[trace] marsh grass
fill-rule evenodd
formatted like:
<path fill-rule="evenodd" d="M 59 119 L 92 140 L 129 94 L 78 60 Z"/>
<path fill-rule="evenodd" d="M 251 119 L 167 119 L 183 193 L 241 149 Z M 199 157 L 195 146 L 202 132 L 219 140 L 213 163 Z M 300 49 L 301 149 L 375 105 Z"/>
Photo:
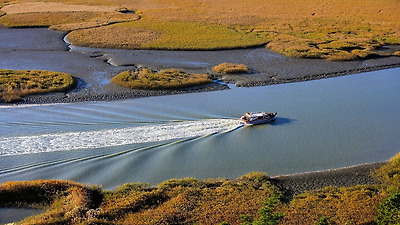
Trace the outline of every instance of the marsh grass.
<path fill-rule="evenodd" d="M 205 24 L 194 22 L 164 22 L 142 19 L 142 20 L 124 23 L 115 24 L 99 28 L 95 30 L 77 30 L 72 32 L 68 35 L 68 39 L 73 43 L 87 46 L 106 47 L 113 48 L 117 47 L 122 48 L 139 49 L 186 50 L 211 50 L 222 49 L 243 48 L 257 46 L 261 46 L 269 42 L 265 35 L 237 30 L 234 28 L 222 25 Z M 99 35 L 101 32 L 104 41 L 99 40 L 92 32 Z M 129 43 L 138 43 L 137 45 Z M 119 36 L 112 34 L 119 34 Z"/>
<path fill-rule="evenodd" d="M 65 91 L 75 86 L 75 79 L 69 74 L 57 72 L 48 71 L 30 70 L 0 70 L 0 99 L 5 102 L 10 102 L 18 100 L 24 96 L 28 95 L 37 94 L 41 94 L 45 93 L 54 92 Z"/>
<path fill-rule="evenodd" d="M 213 67 L 212 70 L 213 71 L 217 73 L 228 74 L 240 74 L 249 72 L 249 68 L 246 65 L 242 64 L 224 63 L 223 63 Z"/>
<path fill-rule="evenodd" d="M 145 68 L 131 71 L 125 71 L 115 76 L 111 81 L 116 84 L 121 86 L 134 89 L 175 89 L 194 86 L 205 84 L 212 82 L 211 78 L 206 74 L 190 74 L 179 70 L 173 69 L 162 70 L 158 72 Z"/>

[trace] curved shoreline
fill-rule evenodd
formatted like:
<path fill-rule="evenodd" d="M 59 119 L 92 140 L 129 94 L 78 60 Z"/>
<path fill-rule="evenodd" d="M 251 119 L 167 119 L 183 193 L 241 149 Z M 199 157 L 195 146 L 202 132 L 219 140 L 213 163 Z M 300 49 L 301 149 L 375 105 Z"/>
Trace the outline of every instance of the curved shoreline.
<path fill-rule="evenodd" d="M 373 175 L 374 171 L 387 164 L 388 160 L 383 162 L 367 163 L 345 167 L 326 170 L 291 174 L 287 175 L 282 175 L 271 177 L 271 179 L 275 184 L 283 189 L 289 196 L 300 194 L 309 191 L 314 191 L 328 186 L 343 187 L 349 187 L 359 185 L 368 185 L 379 184 L 382 182 Z"/>

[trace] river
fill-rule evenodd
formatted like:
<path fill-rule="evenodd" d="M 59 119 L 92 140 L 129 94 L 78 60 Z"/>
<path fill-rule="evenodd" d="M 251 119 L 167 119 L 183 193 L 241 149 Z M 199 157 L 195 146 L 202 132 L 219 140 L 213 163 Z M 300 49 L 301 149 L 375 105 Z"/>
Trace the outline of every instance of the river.
<path fill-rule="evenodd" d="M 321 80 L 250 88 L 234 88 L 223 91 L 187 94 L 105 102 L 88 102 L 60 104 L 7 106 L 0 106 L 0 182 L 13 180 L 54 179 L 67 179 L 89 184 L 98 184 L 111 189 L 128 182 L 145 182 L 156 184 L 166 179 L 190 177 L 202 178 L 219 177 L 233 178 L 252 171 L 263 171 L 271 175 L 287 174 L 329 169 L 387 160 L 399 151 L 400 141 L 400 68 Z M 239 127 L 237 118 L 247 111 L 268 111 L 279 112 L 276 122 L 263 125 Z"/>

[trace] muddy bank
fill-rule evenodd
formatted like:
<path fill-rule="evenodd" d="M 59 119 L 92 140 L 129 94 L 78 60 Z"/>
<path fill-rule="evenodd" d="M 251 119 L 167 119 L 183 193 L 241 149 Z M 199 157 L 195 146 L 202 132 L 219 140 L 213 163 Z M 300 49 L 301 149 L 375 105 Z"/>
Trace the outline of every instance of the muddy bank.
<path fill-rule="evenodd" d="M 379 162 L 377 163 L 372 163 L 353 166 L 349 167 L 330 170 L 297 174 L 289 175 L 279 176 L 272 178 L 272 181 L 280 187 L 290 195 L 299 194 L 303 193 L 307 191 L 312 191 L 323 188 L 328 186 L 343 187 L 349 187 L 358 185 L 373 184 L 378 184 L 381 182 L 373 176 L 373 172 L 377 169 L 386 164 L 388 162 Z"/>
<path fill-rule="evenodd" d="M 65 34 L 43 28 L 29 29 L 10 29 L 0 28 L 0 68 L 5 69 L 24 70 L 46 70 L 63 72 L 72 74 L 78 81 L 77 87 L 67 93 L 59 93 L 24 97 L 19 103 L 47 103 L 112 100 L 174 94 L 178 94 L 205 91 L 213 91 L 227 89 L 226 85 L 216 82 L 210 85 L 199 87 L 174 90 L 151 91 L 145 90 L 132 90 L 120 87 L 110 83 L 110 79 L 121 71 L 141 67 L 147 67 L 159 70 L 169 68 L 175 68 L 194 73 L 208 73 L 222 82 L 234 84 L 239 87 L 247 87 L 312 80 L 340 76 L 369 71 L 396 67 L 400 66 L 400 57 L 389 57 L 347 62 L 337 62 L 315 59 L 300 59 L 290 58 L 272 51 L 264 47 L 247 49 L 212 51 L 170 51 L 98 49 L 70 46 L 63 40 Z M 223 62 L 242 63 L 250 67 L 252 72 L 247 74 L 233 75 L 225 75 L 215 74 L 211 71 L 212 67 Z M 381 51 L 389 51 L 392 49 L 388 48 Z"/>

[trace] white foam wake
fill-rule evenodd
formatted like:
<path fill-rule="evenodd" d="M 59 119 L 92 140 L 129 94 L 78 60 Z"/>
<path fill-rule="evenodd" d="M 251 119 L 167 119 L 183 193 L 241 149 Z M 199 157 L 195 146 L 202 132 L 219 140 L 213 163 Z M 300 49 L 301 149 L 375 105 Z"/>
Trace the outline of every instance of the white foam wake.
<path fill-rule="evenodd" d="M 0 156 L 38 153 L 43 152 L 62 151 L 93 148 L 99 148 L 124 145 L 140 143 L 163 141 L 175 139 L 198 137 L 206 136 L 211 134 L 230 131 L 238 126 L 237 120 L 233 119 L 210 119 L 208 120 L 192 121 L 178 122 L 165 124 L 151 125 L 127 128 L 101 130 L 50 134 L 44 134 L 40 135 L 16 137 L 0 138 Z"/>

